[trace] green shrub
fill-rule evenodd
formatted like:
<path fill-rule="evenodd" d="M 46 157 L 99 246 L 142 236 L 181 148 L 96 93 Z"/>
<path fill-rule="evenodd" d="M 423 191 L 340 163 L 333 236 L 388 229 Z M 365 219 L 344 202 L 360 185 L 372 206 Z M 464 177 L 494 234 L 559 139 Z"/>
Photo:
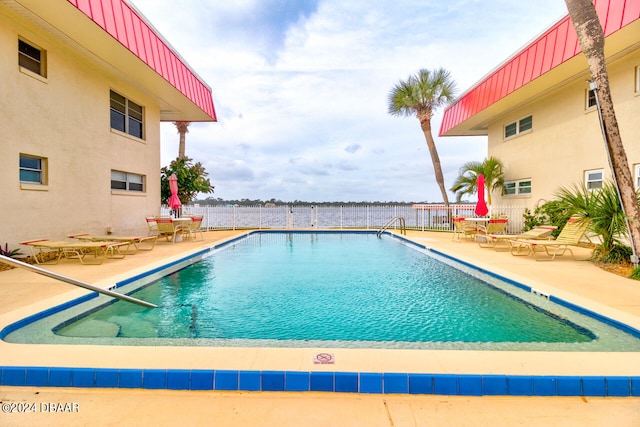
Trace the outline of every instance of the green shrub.
<path fill-rule="evenodd" d="M 8 245 L 8 243 L 5 243 L 5 245 L 4 250 L 0 245 L 0 255 L 2 255 L 10 258 L 14 258 L 22 255 L 22 254 L 19 249 L 17 249 L 9 250 Z"/>
<path fill-rule="evenodd" d="M 536 207 L 533 213 L 528 210 L 524 213 L 525 231 L 539 225 L 550 224 L 559 228 L 552 234 L 556 237 L 572 215 L 588 218 L 591 220 L 589 231 L 599 236 L 601 243 L 594 251 L 593 256 L 594 260 L 610 263 L 618 263 L 629 260 L 632 250 L 623 243 L 627 234 L 625 214 L 621 206 L 616 187 L 612 181 L 607 181 L 600 190 L 589 191 L 583 184 L 575 184 L 570 187 L 561 187 L 555 194 L 557 199 Z"/>
<path fill-rule="evenodd" d="M 599 246 L 594 249 L 593 255 L 593 259 L 603 262 L 607 263 L 616 264 L 625 262 L 629 260 L 632 254 L 632 251 L 630 247 L 625 245 L 620 244 L 616 244 L 609 248 L 607 252 L 603 246 Z"/>
<path fill-rule="evenodd" d="M 533 214 L 528 208 L 523 215 L 524 221 L 524 231 L 527 231 L 541 225 L 552 225 L 558 227 L 552 234 L 554 238 L 558 235 L 570 216 L 566 214 L 565 210 L 558 200 L 554 200 L 538 206 L 534 209 Z"/>

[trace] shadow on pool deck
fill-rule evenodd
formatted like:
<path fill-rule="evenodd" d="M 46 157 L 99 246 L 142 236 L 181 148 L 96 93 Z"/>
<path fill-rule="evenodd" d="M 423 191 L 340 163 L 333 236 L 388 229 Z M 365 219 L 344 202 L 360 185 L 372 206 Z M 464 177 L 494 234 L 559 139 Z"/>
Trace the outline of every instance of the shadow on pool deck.
<path fill-rule="evenodd" d="M 297 393 L 197 392 L 133 390 L 0 387 L 0 401 L 81 402 L 79 414 L 0 414 L 0 425 L 49 424 L 80 425 L 95 419 L 110 420 L 103 425 L 149 424 L 181 422 L 194 425 L 217 422 L 221 425 L 511 425 L 640 425 L 640 398 L 546 398 L 421 396 Z M 537 262 L 531 257 L 515 257 L 506 252 L 484 249 L 472 242 L 451 242 L 451 234 L 409 231 L 408 238 L 425 245 L 640 329 L 640 283 L 608 273 L 587 262 L 561 257 L 551 262 Z M 639 353 L 566 354 L 562 353 L 427 351 L 402 354 L 395 351 L 346 350 L 337 354 L 337 364 L 326 371 L 481 373 L 548 375 L 640 375 Z M 310 370 L 312 349 L 280 351 L 172 348 L 159 350 L 125 347 L 19 345 L 0 342 L 0 365 L 120 367 L 274 369 Z M 104 286 L 185 256 L 243 233 L 231 231 L 205 232 L 205 240 L 172 244 L 159 242 L 153 251 L 136 253 L 121 260 L 108 260 L 101 266 L 80 265 L 77 261 L 67 260 L 45 268 L 77 279 Z M 0 327 L 85 293 L 66 284 L 22 270 L 15 269 L 0 273 Z M 588 258 L 589 250 L 577 249 L 578 258 Z"/>

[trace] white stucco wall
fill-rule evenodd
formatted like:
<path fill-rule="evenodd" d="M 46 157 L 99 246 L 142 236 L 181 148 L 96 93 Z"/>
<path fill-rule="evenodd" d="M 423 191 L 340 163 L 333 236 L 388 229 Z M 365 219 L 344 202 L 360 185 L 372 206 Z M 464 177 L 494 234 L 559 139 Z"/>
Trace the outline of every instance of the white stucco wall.
<path fill-rule="evenodd" d="M 588 87 L 588 73 L 564 83 L 559 89 L 503 115 L 489 125 L 488 154 L 501 159 L 506 168 L 505 181 L 532 179 L 532 191 L 531 195 L 513 196 L 493 195 L 495 205 L 520 205 L 532 208 L 541 201 L 554 199 L 554 193 L 561 187 L 569 187 L 583 182 L 585 170 L 604 169 L 606 179 L 610 179 L 611 175 L 596 108 L 585 110 L 585 91 Z M 640 123 L 638 116 L 640 109 L 640 96 L 635 83 L 636 69 L 640 64 L 640 51 L 637 50 L 607 65 L 615 110 L 632 173 L 636 172 L 635 165 L 640 164 Z M 504 125 L 529 115 L 533 115 L 533 130 L 504 140 Z"/>
<path fill-rule="evenodd" d="M 15 247 L 21 241 L 39 238 L 60 239 L 71 233 L 106 233 L 108 226 L 115 234 L 146 233 L 145 215 L 159 214 L 160 194 L 159 105 L 153 97 L 139 91 L 133 84 L 114 78 L 106 67 L 77 53 L 42 29 L 4 14 L 0 11 L 0 113 L 4 123 L 0 146 L 0 216 L 3 220 L 0 235 L 0 243 Z M 141 140 L 110 130 L 109 94 L 110 88 L 144 107 L 145 138 Z M 43 78 L 24 71 L 18 64 L 18 41 L 20 37 L 46 51 L 47 63 L 47 77 Z M 20 153 L 47 158 L 47 185 L 23 185 L 19 179 L 19 157 Z M 111 191 L 110 182 L 112 169 L 143 175 L 146 179 L 144 193 Z"/>

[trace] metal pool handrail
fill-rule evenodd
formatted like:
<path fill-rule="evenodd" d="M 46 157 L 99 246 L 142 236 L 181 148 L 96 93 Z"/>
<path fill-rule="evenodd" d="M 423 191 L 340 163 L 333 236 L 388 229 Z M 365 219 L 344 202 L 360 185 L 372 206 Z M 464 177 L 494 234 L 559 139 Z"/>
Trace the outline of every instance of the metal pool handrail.
<path fill-rule="evenodd" d="M 383 232 L 388 228 L 395 222 L 398 221 L 400 225 L 400 233 L 406 235 L 406 226 L 404 217 L 397 216 L 395 217 L 394 217 L 390 220 L 382 227 L 377 231 L 377 237 L 380 238 Z"/>
<path fill-rule="evenodd" d="M 0 256 L 0 261 L 18 268 L 22 268 L 66 283 L 93 291 L 150 308 L 157 308 L 157 305 L 132 297 L 105 289 L 100 288 L 90 284 L 35 266 L 1 255 Z"/>

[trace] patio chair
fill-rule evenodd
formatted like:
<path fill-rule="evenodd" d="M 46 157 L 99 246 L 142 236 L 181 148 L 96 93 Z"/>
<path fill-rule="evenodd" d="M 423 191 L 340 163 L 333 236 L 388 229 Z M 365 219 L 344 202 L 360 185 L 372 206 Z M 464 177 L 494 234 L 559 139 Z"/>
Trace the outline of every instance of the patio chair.
<path fill-rule="evenodd" d="M 501 234 L 505 234 L 508 221 L 508 217 L 498 217 L 496 218 L 490 218 L 486 225 L 481 224 L 477 226 L 477 231 L 476 240 L 482 236 L 490 234 L 492 235 Z"/>
<path fill-rule="evenodd" d="M 453 217 L 452 220 L 454 227 L 454 233 L 451 240 L 455 240 L 456 238 L 459 243 L 463 237 L 466 238 L 469 236 L 473 237 L 477 234 L 478 230 L 476 226 L 473 222 L 467 220 L 463 217 Z"/>
<path fill-rule="evenodd" d="M 555 240 L 519 240 L 521 239 L 510 240 L 512 255 L 535 255 L 538 248 L 542 248 L 550 258 L 536 259 L 540 261 L 549 261 L 554 260 L 556 256 L 563 256 L 567 251 L 571 254 L 572 258 L 577 260 L 571 248 L 573 246 L 581 246 L 581 241 L 584 237 L 590 225 L 590 220 L 583 218 L 575 217 L 571 217 L 567 222 Z M 525 253 L 520 252 L 525 249 Z"/>
<path fill-rule="evenodd" d="M 192 215 L 191 217 L 190 215 L 191 221 L 190 225 L 189 223 L 189 227 L 192 237 L 194 241 L 197 233 L 200 233 L 202 241 L 203 239 L 204 241 L 204 236 L 201 227 L 204 216 L 202 215 Z"/>
<path fill-rule="evenodd" d="M 525 240 L 553 240 L 551 233 L 558 227 L 549 225 L 544 225 L 542 226 L 537 226 L 532 229 L 522 233 L 516 234 L 494 234 L 490 233 L 478 235 L 477 240 L 480 247 L 489 248 L 496 248 L 497 249 L 499 243 L 504 243 L 507 248 L 502 250 L 510 250 L 510 241 L 518 239 Z"/>
<path fill-rule="evenodd" d="M 114 258 L 119 259 L 125 257 L 125 253 L 121 252 L 120 248 L 124 246 L 130 247 L 128 242 L 77 242 L 53 241 L 46 239 L 37 239 L 39 240 L 26 241 L 20 243 L 29 247 L 33 258 L 37 264 L 57 264 L 62 258 L 77 259 L 83 264 L 102 264 L 106 258 Z M 92 254 L 93 259 L 86 257 Z"/>
<path fill-rule="evenodd" d="M 170 242 L 175 243 L 178 235 L 182 236 L 183 240 L 184 240 L 186 236 L 190 236 L 190 229 L 188 224 L 185 225 L 185 221 L 174 221 L 174 219 L 170 217 L 155 217 L 156 223 L 157 223 L 159 236 L 165 237 L 167 241 L 172 241 Z"/>
<path fill-rule="evenodd" d="M 158 228 L 156 220 L 156 217 L 152 216 L 147 216 L 146 218 L 146 222 L 148 226 L 148 235 L 151 236 L 158 236 L 159 232 L 158 233 Z"/>

